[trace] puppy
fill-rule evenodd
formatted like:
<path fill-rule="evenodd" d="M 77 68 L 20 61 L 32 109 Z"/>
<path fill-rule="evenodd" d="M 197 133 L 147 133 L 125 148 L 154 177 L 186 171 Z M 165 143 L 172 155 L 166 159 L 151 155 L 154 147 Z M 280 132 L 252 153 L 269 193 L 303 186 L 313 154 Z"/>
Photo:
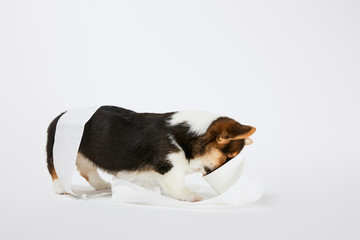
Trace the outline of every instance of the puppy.
<path fill-rule="evenodd" d="M 114 106 L 103 106 L 98 109 L 85 126 L 78 153 L 76 164 L 81 175 L 97 190 L 111 188 L 110 184 L 104 181 L 97 172 L 98 167 L 120 178 L 127 176 L 137 177 L 146 176 L 156 178 L 164 194 L 177 199 L 187 201 L 200 201 L 201 197 L 185 187 L 185 175 L 194 172 L 201 172 L 204 176 L 215 170 L 240 153 L 244 146 L 253 143 L 249 136 L 256 132 L 254 127 L 243 125 L 230 118 L 199 111 L 182 111 L 159 114 L 153 113 L 140 113 Z M 53 181 L 54 191 L 60 194 L 65 192 L 58 179 L 53 163 L 53 151 L 55 131 L 58 120 L 64 112 L 52 121 L 48 129 L 47 150 L 47 166 Z"/>

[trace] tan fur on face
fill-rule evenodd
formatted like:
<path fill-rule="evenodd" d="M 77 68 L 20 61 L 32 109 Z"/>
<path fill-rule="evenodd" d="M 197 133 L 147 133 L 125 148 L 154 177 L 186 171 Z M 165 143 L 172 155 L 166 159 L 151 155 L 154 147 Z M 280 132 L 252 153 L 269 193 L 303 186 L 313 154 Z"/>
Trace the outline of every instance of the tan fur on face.
<path fill-rule="evenodd" d="M 203 155 L 200 157 L 203 164 L 203 165 L 208 167 L 212 169 L 215 169 L 219 167 L 224 164 L 226 160 L 226 156 L 217 148 L 211 145 L 212 146 L 208 146 L 207 150 L 204 155 Z"/>

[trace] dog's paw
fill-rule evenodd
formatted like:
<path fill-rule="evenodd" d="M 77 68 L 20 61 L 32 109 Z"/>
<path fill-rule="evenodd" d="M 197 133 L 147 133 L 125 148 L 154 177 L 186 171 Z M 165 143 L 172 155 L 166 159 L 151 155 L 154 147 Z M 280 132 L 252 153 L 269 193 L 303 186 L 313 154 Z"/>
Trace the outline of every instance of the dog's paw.
<path fill-rule="evenodd" d="M 193 194 L 189 201 L 193 202 L 197 202 L 203 200 L 203 199 L 199 194 L 195 193 L 193 193 Z"/>
<path fill-rule="evenodd" d="M 185 201 L 195 202 L 200 201 L 203 199 L 199 194 L 194 192 L 188 191 L 184 191 L 182 194 L 176 197 L 178 200 Z"/>
<path fill-rule="evenodd" d="M 58 179 L 54 179 L 56 180 L 53 180 L 53 189 L 55 193 L 63 195 L 64 194 L 66 194 L 66 192 Z"/>

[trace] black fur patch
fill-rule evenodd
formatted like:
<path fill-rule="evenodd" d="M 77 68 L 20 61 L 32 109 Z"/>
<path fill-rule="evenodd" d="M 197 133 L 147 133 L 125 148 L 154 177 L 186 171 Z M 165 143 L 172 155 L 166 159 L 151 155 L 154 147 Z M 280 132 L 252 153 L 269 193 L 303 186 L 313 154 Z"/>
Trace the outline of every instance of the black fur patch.
<path fill-rule="evenodd" d="M 183 150 L 187 159 L 189 160 L 194 158 L 194 143 L 199 137 L 200 136 L 195 133 L 190 131 L 190 127 L 185 123 L 182 123 L 171 127 L 171 133 L 174 138 L 179 145 Z"/>
<path fill-rule="evenodd" d="M 127 170 L 131 171 L 140 170 L 154 170 L 162 174 L 164 174 L 172 168 L 171 162 L 166 158 L 169 153 L 179 151 L 171 142 L 169 138 L 170 131 L 166 127 L 166 119 L 173 113 L 161 114 L 137 113 L 123 108 L 108 106 L 103 106 L 95 112 L 93 116 L 85 126 L 82 140 L 80 146 L 79 151 L 93 162 L 99 167 L 108 171 L 116 171 Z"/>

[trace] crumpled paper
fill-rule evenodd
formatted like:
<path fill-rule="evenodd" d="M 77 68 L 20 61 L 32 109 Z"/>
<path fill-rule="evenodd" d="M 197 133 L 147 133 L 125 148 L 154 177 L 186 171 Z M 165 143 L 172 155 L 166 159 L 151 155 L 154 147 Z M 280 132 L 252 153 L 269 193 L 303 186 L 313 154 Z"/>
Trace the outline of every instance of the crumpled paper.
<path fill-rule="evenodd" d="M 189 178 L 193 180 L 191 185 L 186 185 L 190 190 L 198 192 L 203 197 L 203 201 L 193 202 L 187 202 L 181 201 L 162 195 L 160 186 L 142 182 L 135 179 L 131 181 L 121 179 L 113 178 L 112 187 L 112 201 L 123 203 L 164 206 L 173 207 L 198 207 L 221 206 L 232 206 L 250 203 L 254 202 L 260 199 L 263 193 L 263 187 L 259 178 L 251 171 L 246 160 L 242 157 L 241 162 L 242 166 L 241 173 L 234 185 L 225 192 L 221 194 L 217 194 L 211 186 L 204 181 L 201 176 L 195 174 Z M 83 108 L 70 110 L 60 117 L 57 125 L 56 130 L 53 154 L 54 156 L 54 166 L 57 173 L 58 177 L 66 192 L 74 196 L 85 198 L 83 194 L 75 192 L 72 187 L 72 179 L 74 172 L 76 162 L 76 158 L 78 151 L 85 124 L 96 111 L 100 107 Z"/>
<path fill-rule="evenodd" d="M 235 206 L 254 202 L 260 199 L 263 193 L 263 188 L 261 180 L 252 172 L 244 158 L 242 158 L 242 172 L 235 184 L 230 187 L 227 191 L 218 195 L 214 189 L 202 179 L 201 174 L 191 176 L 187 187 L 191 190 L 198 193 L 203 197 L 203 201 L 193 202 L 189 202 L 181 201 L 162 195 L 160 187 L 145 183 L 114 178 L 112 185 L 112 200 L 117 202 L 126 203 L 131 203 L 147 205 L 152 205 L 176 207 L 191 207 L 222 206 Z"/>

